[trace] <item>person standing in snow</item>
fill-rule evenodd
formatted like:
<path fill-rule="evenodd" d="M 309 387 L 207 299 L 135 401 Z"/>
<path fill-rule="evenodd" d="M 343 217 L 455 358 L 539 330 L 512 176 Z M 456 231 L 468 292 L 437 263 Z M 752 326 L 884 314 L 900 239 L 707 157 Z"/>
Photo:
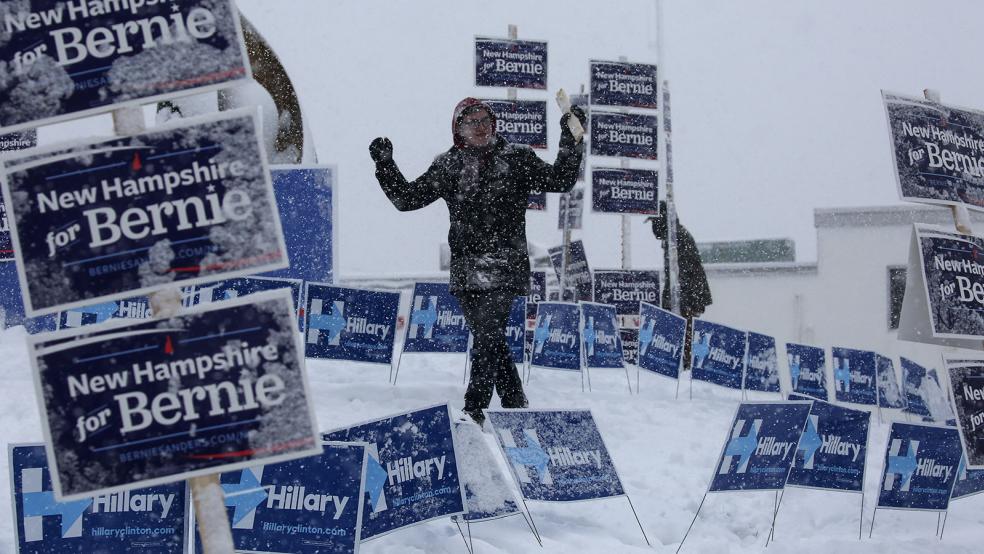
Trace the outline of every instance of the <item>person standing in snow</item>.
<path fill-rule="evenodd" d="M 389 138 L 379 137 L 370 142 L 369 153 L 376 165 L 376 177 L 384 193 L 399 211 L 419 210 L 440 198 L 447 202 L 450 218 L 448 239 L 451 252 L 450 289 L 459 302 L 473 336 L 471 376 L 465 395 L 465 413 L 480 425 L 484 423 L 483 409 L 489 406 L 494 388 L 498 392 L 503 408 L 525 408 L 528 403 L 519 374 L 511 358 L 505 335 L 505 328 L 514 298 L 529 294 L 530 264 L 527 246 L 525 219 L 529 194 L 534 191 L 563 193 L 572 189 L 576 181 L 584 147 L 583 142 L 575 139 L 566 125 L 572 114 L 584 124 L 586 115 L 577 107 L 562 117 L 560 147 L 556 160 L 552 165 L 543 161 L 528 147 L 509 143 L 496 133 L 496 118 L 490 107 L 475 98 L 466 98 L 455 107 L 452 120 L 453 146 L 438 157 L 424 174 L 412 181 L 406 180 L 393 159 L 393 147 Z"/>
<path fill-rule="evenodd" d="M 679 302 L 680 313 L 687 321 L 683 358 L 685 368 L 689 368 L 691 359 L 693 319 L 703 314 L 707 306 L 712 304 L 712 296 L 696 243 L 693 237 L 677 218 L 677 252 L 680 298 Z M 645 219 L 651 222 L 653 235 L 662 243 L 664 262 L 664 286 L 661 297 L 661 304 L 664 309 L 671 310 L 669 279 L 669 255 L 666 210 L 666 202 L 659 201 L 659 215 Z"/>

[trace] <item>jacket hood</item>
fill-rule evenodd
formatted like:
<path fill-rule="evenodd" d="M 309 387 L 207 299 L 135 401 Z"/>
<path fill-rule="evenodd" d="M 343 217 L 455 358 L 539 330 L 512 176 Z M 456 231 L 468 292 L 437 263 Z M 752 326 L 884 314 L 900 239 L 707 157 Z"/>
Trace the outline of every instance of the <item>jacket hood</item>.
<path fill-rule="evenodd" d="M 459 149 L 467 147 L 459 132 L 459 128 L 461 120 L 466 112 L 474 108 L 484 109 L 488 114 L 492 121 L 493 129 L 495 129 L 496 121 L 496 117 L 492 109 L 485 103 L 475 98 L 467 97 L 458 103 L 454 110 L 452 122 L 452 130 L 454 146 Z M 496 131 L 493 131 L 494 136 Z"/>

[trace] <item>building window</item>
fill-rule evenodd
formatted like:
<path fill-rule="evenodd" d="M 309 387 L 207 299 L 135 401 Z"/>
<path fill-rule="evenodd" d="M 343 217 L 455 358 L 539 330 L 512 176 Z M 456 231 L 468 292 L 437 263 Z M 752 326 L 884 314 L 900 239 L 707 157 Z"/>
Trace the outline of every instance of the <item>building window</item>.
<path fill-rule="evenodd" d="M 900 317 L 906 285 L 906 266 L 888 267 L 889 317 L 889 329 L 892 330 L 898 329 Z"/>

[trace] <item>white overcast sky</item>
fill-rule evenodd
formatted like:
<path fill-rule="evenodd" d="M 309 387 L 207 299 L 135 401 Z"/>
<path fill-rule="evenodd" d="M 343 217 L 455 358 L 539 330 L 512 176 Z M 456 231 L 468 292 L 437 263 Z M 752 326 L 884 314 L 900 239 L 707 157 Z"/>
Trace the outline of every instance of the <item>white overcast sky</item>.
<path fill-rule="evenodd" d="M 898 204 L 880 89 L 918 96 L 926 86 L 940 90 L 943 102 L 984 109 L 984 75 L 978 59 L 984 48 L 984 3 L 979 0 L 740 0 L 663 0 L 663 78 L 669 79 L 672 96 L 676 190 L 680 217 L 699 241 L 789 237 L 795 240 L 799 261 L 816 260 L 813 208 Z M 520 38 L 549 41 L 549 91 L 519 90 L 519 98 L 549 100 L 549 151 L 540 153 L 551 160 L 556 151 L 558 111 L 551 98 L 558 87 L 574 90 L 587 81 L 589 59 L 619 59 L 651 63 L 658 62 L 655 0 L 582 1 L 524 0 L 238 0 L 238 5 L 279 54 L 296 85 L 320 162 L 338 166 L 338 268 L 341 275 L 434 272 L 438 267 L 438 245 L 447 240 L 447 212 L 442 201 L 415 213 L 397 213 L 376 185 L 366 147 L 373 137 L 386 134 L 395 142 L 395 158 L 409 178 L 417 177 L 450 142 L 450 117 L 453 106 L 464 96 L 504 98 L 506 89 L 473 87 L 473 40 L 476 35 L 505 37 L 508 24 L 517 24 Z M 592 269 L 619 267 L 619 216 L 589 214 L 581 233 Z M 642 268 L 661 266 L 657 244 L 640 217 L 632 218 L 632 266 Z M 551 195 L 548 212 L 528 214 L 529 239 L 543 247 L 558 244 L 556 195 Z M 592 165 L 618 166 L 614 158 L 591 158 Z M 651 163 L 632 161 L 633 167 L 652 167 Z"/>

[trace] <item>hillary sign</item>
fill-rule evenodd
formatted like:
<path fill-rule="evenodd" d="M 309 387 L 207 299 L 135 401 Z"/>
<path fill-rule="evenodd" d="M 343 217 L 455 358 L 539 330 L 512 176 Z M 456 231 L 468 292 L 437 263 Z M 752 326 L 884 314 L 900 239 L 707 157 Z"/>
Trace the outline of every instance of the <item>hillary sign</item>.
<path fill-rule="evenodd" d="M 709 489 L 710 492 L 750 490 L 779 490 L 785 486 L 791 463 L 796 453 L 802 431 L 811 407 L 810 402 L 771 402 L 767 403 L 743 403 L 739 405 Z"/>
<path fill-rule="evenodd" d="M 767 392 L 781 392 L 775 337 L 752 332 L 748 332 L 748 340 L 745 378 L 743 387 L 748 390 Z"/>
<path fill-rule="evenodd" d="M 12 234 L 28 316 L 49 313 L 68 307 L 140 294 L 168 284 L 191 284 L 285 267 L 288 261 L 263 150 L 258 140 L 256 115 L 240 111 L 211 116 L 177 126 L 157 128 L 145 134 L 3 160 L 3 199 L 10 209 Z"/>
<path fill-rule="evenodd" d="M 0 128 L 16 129 L 68 119 L 106 110 L 121 103 L 146 104 L 158 99 L 230 86 L 230 82 L 251 77 L 236 8 L 231 0 L 190 0 L 186 1 L 134 0 L 118 2 L 75 0 L 32 0 L 28 2 L 4 2 L 0 9 L 0 34 L 4 39 L 0 52 L 0 64 L 5 68 L 0 83 Z"/>
<path fill-rule="evenodd" d="M 312 358 L 345 360 L 384 364 L 392 363 L 394 339 L 398 313 L 400 294 L 396 293 L 338 287 L 319 283 L 308 283 L 306 289 L 305 356 Z"/>
<path fill-rule="evenodd" d="M 580 312 L 578 304 L 553 302 L 539 302 L 537 306 L 536 324 L 533 335 L 531 365 L 554 369 L 581 370 L 581 345 L 579 324 Z"/>
<path fill-rule="evenodd" d="M 138 543 L 143 551 L 159 554 L 184 554 L 188 503 L 184 483 L 175 483 L 67 501 L 56 500 L 44 445 L 10 445 L 9 450 L 10 482 L 12 494 L 16 552 L 23 554 L 71 553 L 76 554 L 129 554 Z"/>
<path fill-rule="evenodd" d="M 943 511 L 947 509 L 962 455 L 960 441 L 956 429 L 894 422 L 891 427 L 877 503 L 878 507 L 920 510 Z"/>
<path fill-rule="evenodd" d="M 287 291 L 274 291 L 205 308 L 197 308 L 165 320 L 111 323 L 104 326 L 31 337 L 28 348 L 35 372 L 44 430 L 55 490 L 68 499 L 135 486 L 147 486 L 268 461 L 280 461 L 320 453 L 314 417 L 309 402 L 294 310 Z"/>
<path fill-rule="evenodd" d="M 616 469 L 590 411 L 574 411 L 486 410 L 487 417 L 494 430 L 497 441 L 524 498 L 530 500 L 564 502 L 613 497 L 625 494 Z"/>
<path fill-rule="evenodd" d="M 260 465 L 221 474 L 220 481 L 224 494 L 227 515 L 230 520 L 234 545 L 238 551 L 255 552 L 284 552 L 338 554 L 353 554 L 358 551 L 363 513 L 362 499 L 367 457 L 365 445 L 354 443 L 327 443 L 321 455 L 275 464 Z M 202 552 L 200 536 L 197 536 L 196 552 Z"/>
<path fill-rule="evenodd" d="M 745 365 L 746 332 L 704 320 L 694 319 L 693 324 L 692 367 L 693 379 L 706 381 L 726 387 L 741 390 Z"/>
<path fill-rule="evenodd" d="M 651 304 L 641 303 L 641 322 L 638 335 L 639 344 L 638 367 L 676 379 L 679 375 L 679 369 L 683 354 L 683 348 L 687 322 L 684 318 Z"/>
<path fill-rule="evenodd" d="M 834 347 L 832 351 L 833 357 L 833 375 L 835 390 L 835 399 L 840 402 L 845 402 L 870 405 L 876 405 L 877 401 L 876 374 L 876 356 L 874 352 L 857 350 L 846 348 Z"/>
<path fill-rule="evenodd" d="M 412 298 L 403 351 L 407 353 L 422 352 L 457 353 L 466 352 L 468 347 L 469 330 L 457 299 L 451 294 L 447 283 L 415 283 Z"/>
<path fill-rule="evenodd" d="M 585 362 L 588 368 L 620 368 L 624 367 L 622 343 L 616 319 L 616 310 L 614 306 L 602 304 L 584 302 L 579 304 L 582 312 L 581 323 L 581 333 L 583 344 Z"/>
<path fill-rule="evenodd" d="M 826 356 L 823 348 L 791 343 L 787 343 L 786 347 L 788 364 L 793 392 L 826 401 L 828 397 L 826 382 Z"/>
<path fill-rule="evenodd" d="M 856 492 L 862 492 L 864 480 L 870 417 L 870 412 L 844 408 L 818 400 L 813 402 L 806 425 L 800 438 L 787 484 L 803 487 Z M 790 395 L 790 400 L 811 400 L 807 397 Z"/>
<path fill-rule="evenodd" d="M 464 514 L 466 505 L 448 405 L 439 405 L 407 413 L 396 415 L 324 434 L 324 441 L 366 442 L 368 454 L 361 537 L 366 540 L 380 536 L 398 529 L 440 517 Z"/>

